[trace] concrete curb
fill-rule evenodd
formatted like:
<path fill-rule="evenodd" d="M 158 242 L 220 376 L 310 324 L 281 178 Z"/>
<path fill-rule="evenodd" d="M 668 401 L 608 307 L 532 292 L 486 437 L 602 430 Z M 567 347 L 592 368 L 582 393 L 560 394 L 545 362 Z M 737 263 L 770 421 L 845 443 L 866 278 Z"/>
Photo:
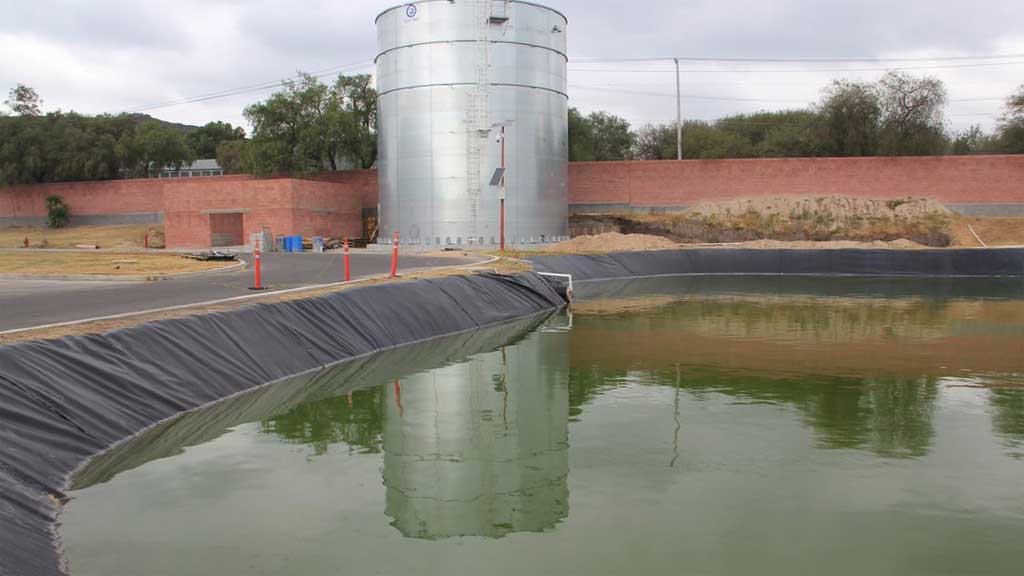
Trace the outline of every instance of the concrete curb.
<path fill-rule="evenodd" d="M 245 260 L 240 260 L 235 264 L 222 268 L 192 272 L 151 275 L 127 275 L 123 276 L 103 275 L 77 275 L 73 274 L 53 275 L 9 274 L 0 274 L 0 280 L 66 281 L 100 282 L 121 283 L 137 283 L 152 282 L 182 278 L 186 278 L 240 270 L 245 268 L 248 264 Z"/>

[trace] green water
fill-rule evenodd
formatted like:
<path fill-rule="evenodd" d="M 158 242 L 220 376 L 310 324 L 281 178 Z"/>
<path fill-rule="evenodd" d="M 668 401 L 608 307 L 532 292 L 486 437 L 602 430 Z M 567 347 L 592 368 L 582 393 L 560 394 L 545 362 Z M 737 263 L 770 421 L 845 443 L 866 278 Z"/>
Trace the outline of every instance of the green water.
<path fill-rule="evenodd" d="M 426 574 L 761 574 L 1019 574 L 1024 568 L 1024 290 L 1017 284 L 663 279 L 603 286 L 581 302 L 572 317 L 560 314 L 407 348 L 258 391 L 171 422 L 98 459 L 79 476 L 61 530 L 75 575 Z"/>

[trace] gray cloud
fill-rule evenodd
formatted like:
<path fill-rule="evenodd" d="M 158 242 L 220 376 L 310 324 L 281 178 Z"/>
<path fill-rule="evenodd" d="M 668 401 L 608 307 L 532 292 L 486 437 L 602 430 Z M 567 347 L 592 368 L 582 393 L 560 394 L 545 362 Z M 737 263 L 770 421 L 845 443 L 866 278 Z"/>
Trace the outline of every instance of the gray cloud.
<path fill-rule="evenodd" d="M 0 91 L 24 81 L 42 93 L 48 109 L 73 109 L 93 113 L 176 100 L 291 76 L 298 70 L 312 71 L 371 59 L 376 50 L 373 20 L 377 13 L 395 3 L 390 0 L 258 0 L 156 0 L 144 2 L 8 0 L 0 27 Z M 570 55 L 573 59 L 663 56 L 869 58 L 1024 53 L 1024 40 L 1016 0 L 965 3 L 948 0 L 775 0 L 771 1 L 657 0 L 634 2 L 594 0 L 549 0 L 548 4 L 569 16 Z M 835 77 L 874 80 L 884 71 L 813 72 L 809 69 L 884 67 L 876 64 L 838 65 L 685 64 L 683 92 L 703 98 L 688 98 L 684 104 L 687 118 L 709 119 L 731 113 L 800 106 L 816 99 L 822 87 Z M 571 65 L 572 104 L 584 110 L 606 109 L 638 123 L 671 121 L 674 117 L 674 77 L 669 63 L 644 64 Z M 949 109 L 950 126 L 960 129 L 976 122 L 990 128 L 1002 104 L 998 101 L 1024 81 L 1024 64 L 1010 66 L 919 70 L 945 81 L 954 100 Z M 243 124 L 243 107 L 268 95 L 262 92 L 152 111 L 156 116 L 176 121 L 199 123 L 220 119 Z"/>

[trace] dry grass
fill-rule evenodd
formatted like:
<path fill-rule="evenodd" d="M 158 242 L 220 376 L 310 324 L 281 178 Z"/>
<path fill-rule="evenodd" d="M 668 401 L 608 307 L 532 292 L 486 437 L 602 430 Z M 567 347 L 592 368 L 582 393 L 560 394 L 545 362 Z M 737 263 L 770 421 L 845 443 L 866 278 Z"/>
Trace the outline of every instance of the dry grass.
<path fill-rule="evenodd" d="M 222 268 L 236 264 L 232 262 L 202 262 L 171 254 L 127 253 L 40 252 L 39 251 L 0 252 L 0 274 L 35 275 L 96 275 L 123 276 L 142 276 L 207 271 Z"/>
<path fill-rule="evenodd" d="M 951 233 L 955 246 L 976 247 L 982 246 L 968 229 L 968 224 L 988 246 L 1024 246 L 1024 217 L 1004 217 L 978 218 L 958 217 L 953 221 Z"/>
<path fill-rule="evenodd" d="M 28 227 L 10 228 L 0 228 L 0 248 L 22 248 L 27 237 L 31 247 L 44 248 L 73 248 L 80 244 L 95 245 L 105 249 L 140 249 L 144 247 L 145 236 L 149 232 L 151 239 L 151 247 L 155 248 L 162 247 L 163 237 L 163 225 L 123 225 L 121 226 L 76 226 L 58 229 Z"/>
<path fill-rule="evenodd" d="M 439 278 L 448 276 L 473 273 L 483 270 L 512 274 L 530 270 L 529 266 L 523 263 L 511 260 L 504 260 L 484 266 L 446 269 L 404 275 L 397 280 L 386 278 L 379 278 L 368 281 L 281 294 L 269 293 L 260 297 L 239 301 L 203 306 L 197 306 L 164 312 L 137 315 L 128 317 L 27 331 L 6 335 L 0 335 L 0 345 L 18 342 L 102 333 L 131 327 L 151 322 L 231 310 L 255 304 L 275 303 L 306 299 L 360 287 L 397 281 L 430 278 Z"/>

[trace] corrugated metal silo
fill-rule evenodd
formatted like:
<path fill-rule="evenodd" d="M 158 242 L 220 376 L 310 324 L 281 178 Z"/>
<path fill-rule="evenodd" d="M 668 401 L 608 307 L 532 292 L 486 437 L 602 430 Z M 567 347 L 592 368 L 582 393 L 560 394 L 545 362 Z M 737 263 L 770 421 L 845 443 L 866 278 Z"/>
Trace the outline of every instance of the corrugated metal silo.
<path fill-rule="evenodd" d="M 378 16 L 379 153 L 381 242 L 389 242 L 393 233 L 400 232 L 403 243 L 421 245 L 494 245 L 500 240 L 500 187 L 491 186 L 492 174 L 501 164 L 500 134 L 504 127 L 506 163 L 506 242 L 511 243 L 552 241 L 567 236 L 568 175 L 566 18 L 556 11 L 530 2 L 510 0 L 426 0 L 392 8 Z"/>

